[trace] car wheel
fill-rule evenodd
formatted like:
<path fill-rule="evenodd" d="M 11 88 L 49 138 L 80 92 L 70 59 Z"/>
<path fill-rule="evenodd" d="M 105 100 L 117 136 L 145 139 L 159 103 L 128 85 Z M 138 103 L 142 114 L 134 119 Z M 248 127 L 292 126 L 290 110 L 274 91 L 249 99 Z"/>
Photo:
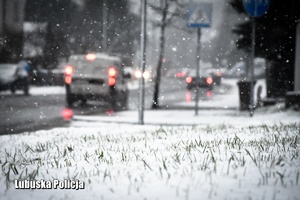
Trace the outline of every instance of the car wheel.
<path fill-rule="evenodd" d="M 15 94 L 16 90 L 15 86 L 13 84 L 10 88 L 12 94 Z"/>
<path fill-rule="evenodd" d="M 29 80 L 27 79 L 24 83 L 24 89 L 23 87 L 24 95 L 28 96 L 29 94 Z"/>
<path fill-rule="evenodd" d="M 24 95 L 28 96 L 29 94 L 29 87 L 27 85 L 24 89 Z"/>
<path fill-rule="evenodd" d="M 114 90 L 113 89 L 110 93 L 110 102 L 113 110 L 118 111 L 122 110 L 126 110 L 127 108 L 127 104 L 128 94 L 125 92 L 118 92 Z"/>
<path fill-rule="evenodd" d="M 124 92 L 124 93 L 120 99 L 121 103 L 120 101 L 121 109 L 122 110 L 127 110 L 128 108 L 128 92 Z"/>
<path fill-rule="evenodd" d="M 191 91 L 193 88 L 192 86 L 188 85 L 187 88 L 187 90 Z"/>
<path fill-rule="evenodd" d="M 74 96 L 71 94 L 67 94 L 66 97 L 66 106 L 70 108 L 72 108 L 75 101 Z"/>
<path fill-rule="evenodd" d="M 117 93 L 115 89 L 114 88 L 110 88 L 109 95 L 109 102 L 113 110 L 115 110 L 117 105 Z"/>
<path fill-rule="evenodd" d="M 82 107 L 86 107 L 87 105 L 87 99 L 83 97 L 81 100 L 81 105 Z"/>
<path fill-rule="evenodd" d="M 66 85 L 66 107 L 72 108 L 75 101 L 75 98 L 73 94 L 71 93 L 71 89 L 69 85 Z"/>

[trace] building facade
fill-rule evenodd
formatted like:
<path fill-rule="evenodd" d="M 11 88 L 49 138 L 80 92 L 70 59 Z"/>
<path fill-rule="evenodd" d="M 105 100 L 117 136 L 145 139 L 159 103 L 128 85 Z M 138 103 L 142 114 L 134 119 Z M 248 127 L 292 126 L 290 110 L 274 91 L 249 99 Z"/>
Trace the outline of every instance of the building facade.
<path fill-rule="evenodd" d="M 26 0 L 0 0 L 0 62 L 17 61 L 22 53 L 23 42 L 22 37 L 23 39 L 23 25 L 25 13 L 24 11 Z"/>

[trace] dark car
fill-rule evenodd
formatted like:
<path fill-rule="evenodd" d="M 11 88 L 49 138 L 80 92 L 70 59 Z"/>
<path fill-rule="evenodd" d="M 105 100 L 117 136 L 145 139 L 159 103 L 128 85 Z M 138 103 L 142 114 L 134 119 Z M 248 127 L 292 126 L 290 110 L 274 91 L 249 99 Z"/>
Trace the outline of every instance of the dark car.
<path fill-rule="evenodd" d="M 18 90 L 23 90 L 24 94 L 27 95 L 29 94 L 29 75 L 24 66 L 16 64 L 10 64 L 4 63 L 6 64 L 0 64 L 0 91 L 9 90 L 13 93 L 15 93 L 17 89 Z"/>
<path fill-rule="evenodd" d="M 180 70 L 176 73 L 175 77 L 178 79 L 183 79 L 184 80 L 188 75 L 190 71 L 188 68 L 184 68 Z"/>
<path fill-rule="evenodd" d="M 64 84 L 64 82 L 65 68 L 67 64 L 65 62 L 61 62 L 57 67 L 51 70 L 50 69 L 51 84 L 54 85 L 63 86 Z"/>
<path fill-rule="evenodd" d="M 210 75 L 213 79 L 213 80 L 216 85 L 220 85 L 221 83 L 222 77 L 222 73 L 220 69 L 210 68 L 212 69 L 208 69 L 205 71 L 205 75 L 206 74 Z"/>
<path fill-rule="evenodd" d="M 206 88 L 210 90 L 214 89 L 213 88 L 214 81 L 211 75 L 203 74 L 200 73 L 199 77 L 196 76 L 196 71 L 191 71 L 187 77 L 186 78 L 187 88 L 188 90 L 192 90 L 192 89 L 196 88 L 198 81 L 198 87 L 201 88 Z"/>

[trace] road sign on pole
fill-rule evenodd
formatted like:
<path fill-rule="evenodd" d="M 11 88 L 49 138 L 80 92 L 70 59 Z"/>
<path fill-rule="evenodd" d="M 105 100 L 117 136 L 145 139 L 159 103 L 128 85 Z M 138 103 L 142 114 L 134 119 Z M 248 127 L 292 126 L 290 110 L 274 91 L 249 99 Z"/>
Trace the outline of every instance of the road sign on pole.
<path fill-rule="evenodd" d="M 107 0 L 104 0 L 102 5 L 103 7 L 103 11 L 102 9 L 103 14 L 102 25 L 102 33 L 103 31 L 102 40 L 102 48 L 103 52 L 106 52 L 107 50 L 107 33 L 108 17 L 108 9 Z"/>
<path fill-rule="evenodd" d="M 270 0 L 243 0 L 243 4 L 245 9 L 250 16 L 253 17 L 259 17 L 263 15 L 267 12 L 270 2 Z"/>
<path fill-rule="evenodd" d="M 188 21 L 188 25 L 189 27 L 202 28 L 207 28 L 211 26 L 212 18 L 212 3 L 199 2 L 195 3 L 196 2 L 192 2 L 189 4 Z"/>
<path fill-rule="evenodd" d="M 144 120 L 145 98 L 145 81 L 143 75 L 145 70 L 146 62 L 146 33 L 147 11 L 147 0 L 143 0 L 141 6 L 141 16 L 142 20 L 141 27 L 141 54 L 140 67 L 142 76 L 141 76 L 139 84 L 139 106 L 138 110 L 139 116 L 139 124 L 143 125 L 144 124 Z"/>
<path fill-rule="evenodd" d="M 195 109 L 195 115 L 198 115 L 198 111 L 199 91 L 199 79 L 200 63 L 201 37 L 201 28 L 208 28 L 211 26 L 212 18 L 212 3 L 200 2 L 194 3 L 196 2 L 190 2 L 189 6 L 188 15 L 188 26 L 192 28 L 197 28 L 197 45 L 196 66 L 196 88 Z"/>
<path fill-rule="evenodd" d="M 300 24 L 299 22 L 297 26 L 296 37 L 296 45 L 295 58 L 296 56 L 295 63 L 295 71 L 294 75 L 295 74 L 294 78 L 295 82 L 294 87 L 294 91 L 300 91 Z"/>
<path fill-rule="evenodd" d="M 250 116 L 253 116 L 254 112 L 254 69 L 255 49 L 255 44 L 256 28 L 255 17 L 259 17 L 263 15 L 267 12 L 270 2 L 270 0 L 243 0 L 243 4 L 245 9 L 249 15 L 250 16 L 252 17 L 252 31 L 251 46 L 252 50 L 251 55 L 252 64 L 251 62 L 250 79 L 251 77 L 250 84 L 250 106 L 249 104 L 250 110 Z"/>

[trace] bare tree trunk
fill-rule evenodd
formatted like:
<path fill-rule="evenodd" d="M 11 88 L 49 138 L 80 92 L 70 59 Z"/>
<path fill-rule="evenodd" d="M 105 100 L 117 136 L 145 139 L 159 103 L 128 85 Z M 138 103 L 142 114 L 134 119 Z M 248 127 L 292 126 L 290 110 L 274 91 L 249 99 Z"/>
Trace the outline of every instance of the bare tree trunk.
<path fill-rule="evenodd" d="M 161 69 L 163 64 L 164 56 L 165 37 L 165 29 L 167 24 L 166 23 L 167 16 L 169 4 L 168 0 L 165 0 L 164 3 L 164 8 L 162 18 L 161 30 L 160 43 L 160 51 L 157 68 L 156 70 L 156 74 L 154 87 L 154 91 L 152 105 L 152 109 L 157 109 L 159 106 L 159 90 L 161 78 Z"/>

